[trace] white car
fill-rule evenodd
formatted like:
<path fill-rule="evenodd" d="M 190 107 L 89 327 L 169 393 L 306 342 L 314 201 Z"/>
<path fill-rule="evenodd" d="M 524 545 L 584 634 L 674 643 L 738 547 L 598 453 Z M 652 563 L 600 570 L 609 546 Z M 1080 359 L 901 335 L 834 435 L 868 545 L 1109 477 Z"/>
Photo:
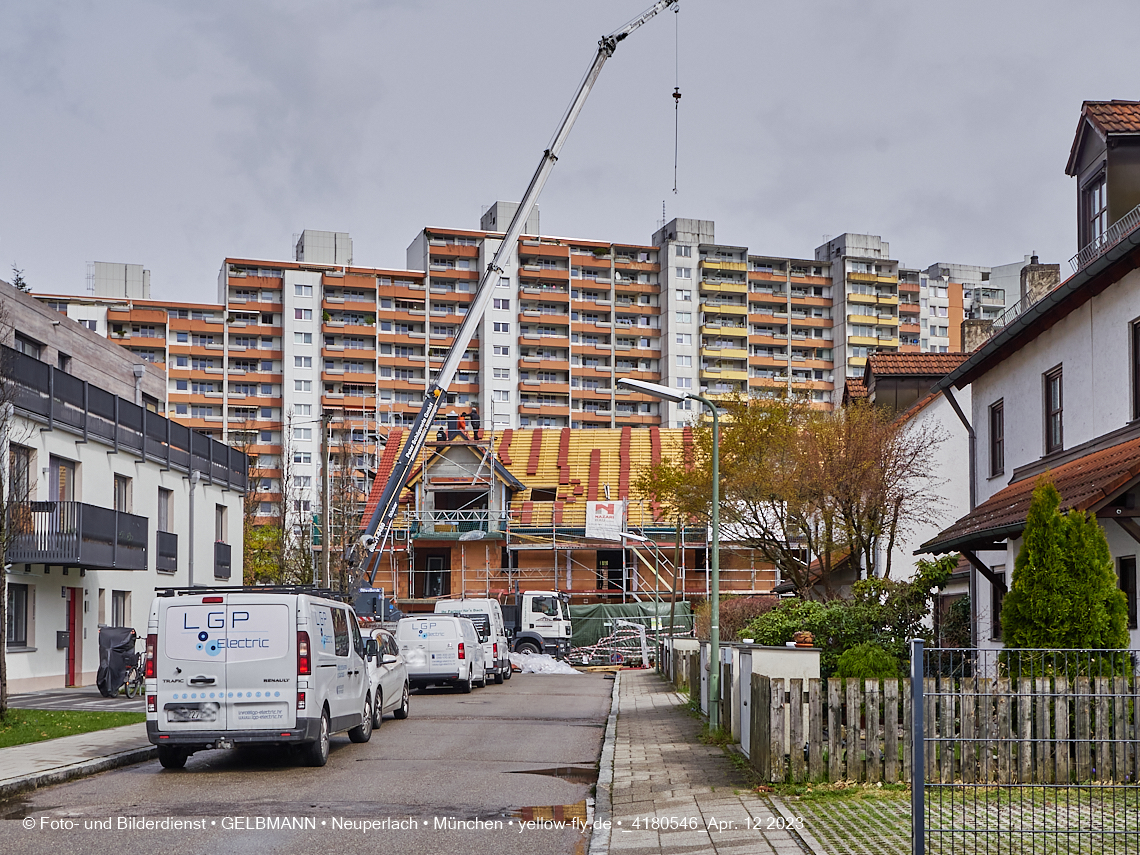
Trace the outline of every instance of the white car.
<path fill-rule="evenodd" d="M 392 633 L 378 628 L 365 643 L 365 656 L 372 699 L 373 728 L 379 728 L 385 713 L 392 712 L 396 719 L 406 719 L 410 711 L 410 685 L 406 664 Z"/>

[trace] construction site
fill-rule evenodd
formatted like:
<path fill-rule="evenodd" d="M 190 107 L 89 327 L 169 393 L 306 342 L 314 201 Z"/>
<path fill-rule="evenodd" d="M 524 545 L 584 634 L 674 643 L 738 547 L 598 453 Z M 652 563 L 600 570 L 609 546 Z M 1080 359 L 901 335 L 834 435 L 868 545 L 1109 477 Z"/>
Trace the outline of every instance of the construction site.
<path fill-rule="evenodd" d="M 656 602 L 689 601 L 708 596 L 710 532 L 705 525 L 666 519 L 663 510 L 638 488 L 643 471 L 664 459 L 693 459 L 692 428 L 545 429 L 463 430 L 444 417 L 421 450 L 400 497 L 399 511 L 387 535 L 362 568 L 361 586 L 380 591 L 402 611 L 430 610 L 437 598 L 465 594 L 483 596 L 537 588 L 566 592 L 574 604 Z M 722 539 L 720 547 L 720 588 L 724 594 L 768 594 L 779 583 L 774 570 L 753 548 Z M 403 429 L 393 428 L 381 453 L 373 489 L 362 518 L 369 519 L 405 438 Z"/>

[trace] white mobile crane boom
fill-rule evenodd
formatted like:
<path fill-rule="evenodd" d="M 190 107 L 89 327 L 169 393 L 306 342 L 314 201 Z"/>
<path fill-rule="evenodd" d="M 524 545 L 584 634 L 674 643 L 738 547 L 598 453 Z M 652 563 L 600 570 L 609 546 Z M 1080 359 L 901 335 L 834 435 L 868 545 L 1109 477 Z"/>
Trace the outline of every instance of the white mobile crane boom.
<path fill-rule="evenodd" d="M 541 161 L 495 254 L 481 278 L 467 313 L 457 331 L 455 340 L 442 365 L 426 392 L 423 404 L 413 423 L 409 436 L 396 459 L 381 496 L 370 518 L 361 530 L 357 545 L 370 554 L 383 546 L 398 510 L 399 498 L 415 460 L 423 447 L 461 360 L 490 299 L 497 279 L 503 272 L 502 262 L 515 248 L 529 215 L 535 204 L 566 140 L 605 62 L 615 51 L 618 43 L 659 13 L 677 5 L 679 0 L 660 0 L 647 10 L 617 30 L 601 39 L 592 63 Z M 358 556 L 356 546 L 349 550 L 349 562 L 353 564 Z"/>

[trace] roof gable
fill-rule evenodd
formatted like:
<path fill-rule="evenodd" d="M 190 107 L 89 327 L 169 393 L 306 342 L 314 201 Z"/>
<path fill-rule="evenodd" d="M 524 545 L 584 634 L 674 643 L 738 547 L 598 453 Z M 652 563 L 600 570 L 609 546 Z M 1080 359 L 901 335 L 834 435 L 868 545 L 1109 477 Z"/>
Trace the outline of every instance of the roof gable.
<path fill-rule="evenodd" d="M 1102 141 L 1111 135 L 1123 135 L 1140 134 L 1140 102 L 1134 101 L 1114 100 L 1110 101 L 1085 101 L 1083 107 L 1066 167 L 1066 175 L 1073 176 L 1077 174 L 1080 154 L 1089 133 L 1095 133 Z"/>

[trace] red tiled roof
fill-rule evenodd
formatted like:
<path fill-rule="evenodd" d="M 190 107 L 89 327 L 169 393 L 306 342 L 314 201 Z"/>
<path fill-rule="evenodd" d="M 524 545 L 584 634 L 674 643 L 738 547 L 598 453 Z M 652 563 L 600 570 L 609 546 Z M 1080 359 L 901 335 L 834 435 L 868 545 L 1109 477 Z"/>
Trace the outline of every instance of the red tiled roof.
<path fill-rule="evenodd" d="M 1076 175 L 1078 156 L 1089 125 L 1093 126 L 1102 137 L 1112 134 L 1140 134 L 1140 102 L 1134 101 L 1112 100 L 1114 101 L 1084 101 L 1082 110 L 1066 167 L 1066 174 L 1070 176 Z"/>
<path fill-rule="evenodd" d="M 1140 133 L 1140 101 L 1131 101 L 1113 100 L 1111 101 L 1087 101 L 1083 103 L 1082 116 L 1086 116 L 1104 133 Z"/>
<path fill-rule="evenodd" d="M 373 485 L 363 513 L 362 520 L 366 522 L 371 519 L 372 514 L 382 495 L 395 462 L 402 445 L 401 441 L 403 432 L 403 428 L 395 427 L 390 433 L 379 463 Z"/>
<path fill-rule="evenodd" d="M 1058 466 L 1050 474 L 1062 498 L 1060 510 L 1088 510 L 1112 496 L 1140 475 L 1140 439 L 1133 439 L 1080 457 Z M 921 547 L 922 552 L 943 553 L 1016 535 L 1024 526 L 1037 477 L 1027 477 L 1004 488 Z"/>
<path fill-rule="evenodd" d="M 847 377 L 845 383 L 843 397 L 843 403 L 845 404 L 853 400 L 863 400 L 867 398 L 867 388 L 863 377 Z"/>
<path fill-rule="evenodd" d="M 917 353 L 875 353 L 868 358 L 868 370 L 877 376 L 900 375 L 943 376 L 952 371 L 968 358 L 968 354 L 960 353 L 942 353 L 921 352 Z"/>

